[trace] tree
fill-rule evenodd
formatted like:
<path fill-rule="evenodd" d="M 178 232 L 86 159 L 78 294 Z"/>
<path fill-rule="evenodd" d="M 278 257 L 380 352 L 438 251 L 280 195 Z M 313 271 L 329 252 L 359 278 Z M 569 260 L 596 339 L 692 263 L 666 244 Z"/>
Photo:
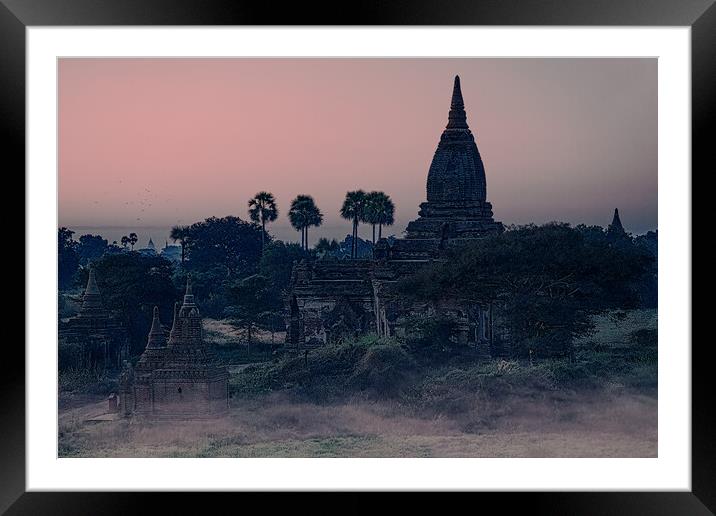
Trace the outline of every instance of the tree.
<path fill-rule="evenodd" d="M 641 249 L 646 253 L 654 257 L 654 261 L 650 273 L 650 279 L 643 285 L 642 292 L 642 300 L 645 306 L 649 308 L 658 308 L 658 267 L 657 263 L 658 249 L 658 231 L 649 231 L 645 234 L 634 237 L 634 245 Z"/>
<path fill-rule="evenodd" d="M 159 306 L 162 320 L 166 324 L 171 324 L 174 302 L 179 299 L 181 291 L 174 287 L 172 280 L 172 265 L 168 260 L 157 256 L 146 256 L 139 253 L 120 253 L 118 254 L 107 254 L 93 263 L 96 274 L 96 280 L 102 293 L 102 298 L 105 308 L 118 314 L 126 326 L 130 340 L 130 350 L 133 355 L 138 355 L 144 350 L 149 329 L 151 325 L 153 306 Z M 88 269 L 82 271 L 81 281 L 86 285 Z"/>
<path fill-rule="evenodd" d="M 138 241 L 138 237 L 137 234 L 132 232 L 132 233 L 129 234 L 129 243 L 131 246 L 132 251 L 134 250 L 134 246 L 137 242 Z"/>
<path fill-rule="evenodd" d="M 390 197 L 383 192 L 377 191 L 373 191 L 366 195 L 364 215 L 363 221 L 372 225 L 372 241 L 374 245 L 376 241 L 376 224 L 378 227 L 378 239 L 382 238 L 382 225 L 388 226 L 394 224 L 394 213 L 395 207 Z"/>
<path fill-rule="evenodd" d="M 65 227 L 58 228 L 58 285 L 61 290 L 66 289 L 72 286 L 74 278 L 79 266 L 79 257 L 76 251 L 77 243 L 72 237 L 74 232 Z"/>
<path fill-rule="evenodd" d="M 257 274 L 239 280 L 229 288 L 229 299 L 231 304 L 225 309 L 225 314 L 230 320 L 233 325 L 246 330 L 247 334 L 247 346 L 250 354 L 253 332 L 263 320 L 269 320 L 268 314 L 276 309 L 275 301 L 271 295 L 269 280 L 265 277 Z"/>
<path fill-rule="evenodd" d="M 277 320 L 283 321 L 283 307 L 284 297 L 291 281 L 292 269 L 294 264 L 310 255 L 298 244 L 292 243 L 287 244 L 281 241 L 274 241 L 268 245 L 261 257 L 259 269 L 259 274 L 267 280 L 262 296 L 263 302 L 270 307 L 257 315 L 256 324 L 273 332 L 278 329 Z"/>
<path fill-rule="evenodd" d="M 292 201 L 288 216 L 292 226 L 297 230 L 301 232 L 301 245 L 304 250 L 308 250 L 308 228 L 312 226 L 319 226 L 322 224 L 323 216 L 320 210 L 316 205 L 314 200 L 311 196 L 305 195 L 299 195 Z"/>
<path fill-rule="evenodd" d="M 307 252 L 309 248 L 308 243 L 308 229 L 313 226 L 317 227 L 321 225 L 323 221 L 323 215 L 319 208 L 313 203 L 313 199 L 311 197 L 311 203 L 310 208 L 308 214 L 308 223 L 305 229 L 305 244 L 304 248 Z"/>
<path fill-rule="evenodd" d="M 265 243 L 266 223 L 275 221 L 278 216 L 278 209 L 273 194 L 263 191 L 258 193 L 248 202 L 250 219 L 255 222 L 260 223 L 262 227 L 262 250 Z"/>
<path fill-rule="evenodd" d="M 128 246 L 130 241 L 129 237 L 125 235 L 126 236 L 122 236 L 120 241 L 123 248 L 126 250 L 127 246 Z"/>
<path fill-rule="evenodd" d="M 117 254 L 122 252 L 123 251 L 122 247 L 119 246 L 116 240 L 111 243 L 111 244 L 107 246 L 107 248 L 105 252 L 109 254 Z"/>
<path fill-rule="evenodd" d="M 352 221 L 352 230 L 353 244 L 351 250 L 351 258 L 357 258 L 357 252 L 358 224 L 364 219 L 365 215 L 366 193 L 362 190 L 356 190 L 347 192 L 344 202 L 340 211 L 341 216 L 346 219 Z"/>
<path fill-rule="evenodd" d="M 211 217 L 201 222 L 194 223 L 186 229 L 185 241 L 187 258 L 186 267 L 193 271 L 207 270 L 217 267 L 223 269 L 225 276 L 243 276 L 255 273 L 260 259 L 261 253 L 262 229 L 256 224 L 247 222 L 238 217 L 228 216 L 223 218 Z"/>
<path fill-rule="evenodd" d="M 100 258 L 108 249 L 108 242 L 99 235 L 86 234 L 81 236 L 77 247 L 77 251 L 81 265 L 85 266 L 89 263 Z"/>
<path fill-rule="evenodd" d="M 320 257 L 324 257 L 330 254 L 330 253 L 334 253 L 340 249 L 340 244 L 335 239 L 329 240 L 326 238 L 320 238 L 314 247 L 314 249 Z"/>
<path fill-rule="evenodd" d="M 614 246 L 605 232 L 571 228 L 568 224 L 552 223 L 541 226 L 514 227 L 502 234 L 482 239 L 451 254 L 445 262 L 433 264 L 398 282 L 397 290 L 403 295 L 430 301 L 456 300 L 495 306 L 499 311 L 517 354 L 526 355 L 530 349 L 541 355 L 570 354 L 572 339 L 586 334 L 593 328 L 589 315 L 607 310 L 640 307 L 640 288 L 652 269 L 654 258 L 637 245 Z"/>
<path fill-rule="evenodd" d="M 212 217 L 200 222 L 195 223 L 186 228 L 184 239 L 185 243 L 185 261 L 183 267 L 177 267 L 173 278 L 177 288 L 181 288 L 186 279 L 186 273 L 191 273 L 194 294 L 206 315 L 213 317 L 220 317 L 228 303 L 227 290 L 237 279 L 257 273 L 259 261 L 261 257 L 261 228 L 258 224 L 245 221 L 235 215 L 221 218 Z M 271 238 L 267 235 L 267 245 L 271 244 Z"/>
<path fill-rule="evenodd" d="M 187 240 L 189 234 L 187 226 L 182 226 L 178 225 L 171 228 L 170 237 L 175 242 L 179 241 L 181 248 L 181 262 L 183 266 L 185 259 L 185 252 Z"/>
<path fill-rule="evenodd" d="M 261 257 L 259 268 L 259 273 L 268 279 L 271 286 L 275 291 L 276 296 L 279 300 L 283 293 L 288 286 L 291 278 L 292 268 L 294 264 L 309 256 L 307 252 L 298 244 L 292 243 L 285 243 L 281 241 L 274 241 L 268 245 Z"/>
<path fill-rule="evenodd" d="M 300 232 L 301 236 L 301 249 L 305 249 L 305 228 L 307 225 L 307 218 L 304 206 L 306 203 L 306 196 L 302 195 L 298 195 L 292 202 L 288 214 L 289 220 L 293 228 Z"/>

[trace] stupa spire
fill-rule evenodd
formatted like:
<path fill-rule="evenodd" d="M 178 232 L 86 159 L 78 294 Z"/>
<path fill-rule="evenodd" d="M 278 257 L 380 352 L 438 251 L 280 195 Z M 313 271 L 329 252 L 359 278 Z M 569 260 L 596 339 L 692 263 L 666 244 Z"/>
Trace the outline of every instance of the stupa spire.
<path fill-rule="evenodd" d="M 187 274 L 187 280 L 185 293 L 183 303 L 185 305 L 194 305 L 194 298 L 192 289 L 191 276 Z"/>
<path fill-rule="evenodd" d="M 170 331 L 170 335 L 169 340 L 172 341 L 175 339 L 178 334 L 179 330 L 178 325 L 178 315 L 180 307 L 178 300 L 174 305 L 173 321 L 171 330 Z"/>
<path fill-rule="evenodd" d="M 155 306 L 153 312 L 153 319 L 151 328 L 148 337 L 147 348 L 158 348 L 163 347 L 166 343 L 166 337 L 159 318 L 159 310 L 157 306 Z"/>
<path fill-rule="evenodd" d="M 449 115 L 448 118 L 448 123 L 445 129 L 469 129 L 466 119 L 466 113 L 464 107 L 464 103 L 461 90 L 460 78 L 457 74 L 454 79 L 454 84 Z"/>
<path fill-rule="evenodd" d="M 94 267 L 90 266 L 88 281 L 83 297 L 83 301 L 81 311 L 91 311 L 102 310 L 101 294 L 96 282 L 95 272 Z"/>

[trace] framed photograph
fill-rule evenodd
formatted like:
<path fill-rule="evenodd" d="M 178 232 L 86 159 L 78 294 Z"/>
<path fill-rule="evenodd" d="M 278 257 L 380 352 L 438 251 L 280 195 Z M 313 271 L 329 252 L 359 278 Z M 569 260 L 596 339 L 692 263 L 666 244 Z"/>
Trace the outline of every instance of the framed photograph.
<path fill-rule="evenodd" d="M 2 364 L 5 383 L 0 508 L 10 514 L 125 513 L 140 491 L 438 491 L 501 492 L 498 503 L 544 513 L 710 514 L 716 506 L 712 406 L 708 399 L 706 346 L 691 338 L 691 176 L 707 160 L 716 24 L 714 2 L 565 2 L 548 6 L 524 2 L 362 5 L 335 14 L 307 5 L 281 12 L 228 2 L 202 3 L 2 2 L 3 108 L 9 154 L 26 177 L 26 349 L 10 349 Z"/>

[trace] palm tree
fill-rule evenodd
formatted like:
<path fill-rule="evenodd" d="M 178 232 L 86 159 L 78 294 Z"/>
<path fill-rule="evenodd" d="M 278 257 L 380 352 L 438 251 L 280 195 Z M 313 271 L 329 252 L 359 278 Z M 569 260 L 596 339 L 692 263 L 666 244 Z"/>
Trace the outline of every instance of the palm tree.
<path fill-rule="evenodd" d="M 278 216 L 278 210 L 274 196 L 269 192 L 262 191 L 258 193 L 248 202 L 250 219 L 255 222 L 260 223 L 262 227 L 262 251 L 265 243 L 266 223 L 275 221 Z"/>
<path fill-rule="evenodd" d="M 395 208 L 394 204 L 389 196 L 383 192 L 379 191 L 373 191 L 366 195 L 366 204 L 364 218 L 365 222 L 372 224 L 373 234 L 373 245 L 376 241 L 376 224 L 378 227 L 378 239 L 382 238 L 382 225 L 388 226 L 394 224 L 394 212 Z"/>
<path fill-rule="evenodd" d="M 289 221 L 294 229 L 301 232 L 301 247 L 303 250 L 305 246 L 304 229 L 307 223 L 305 214 L 302 209 L 301 205 L 303 196 L 300 195 L 292 201 L 288 214 Z"/>
<path fill-rule="evenodd" d="M 187 239 L 189 235 L 188 226 L 175 226 L 171 228 L 170 237 L 175 242 L 179 241 L 181 246 L 181 263 L 184 264 L 185 258 L 185 251 Z"/>
<path fill-rule="evenodd" d="M 130 240 L 128 236 L 124 235 L 126 236 L 122 236 L 120 241 L 122 245 L 125 250 L 128 245 Z"/>
<path fill-rule="evenodd" d="M 308 210 L 308 217 L 307 219 L 308 223 L 305 229 L 305 250 L 308 251 L 308 228 L 312 226 L 316 226 L 317 227 L 321 225 L 323 221 L 323 215 L 319 208 L 315 204 L 311 197 L 311 203 Z"/>
<path fill-rule="evenodd" d="M 134 248 L 134 246 L 138 241 L 138 237 L 137 234 L 132 232 L 132 233 L 129 234 L 129 242 L 131 246 L 132 252 Z"/>
<path fill-rule="evenodd" d="M 304 250 L 308 250 L 308 228 L 311 226 L 319 226 L 322 224 L 323 216 L 312 197 L 307 195 L 298 195 L 292 202 L 288 215 L 291 224 L 296 230 L 301 231 L 301 245 Z"/>
<path fill-rule="evenodd" d="M 366 193 L 362 190 L 356 190 L 347 192 L 343 205 L 340 211 L 341 216 L 346 219 L 352 221 L 353 225 L 351 254 L 351 258 L 357 258 L 357 250 L 358 226 L 359 222 L 363 221 L 365 216 L 365 211 Z"/>

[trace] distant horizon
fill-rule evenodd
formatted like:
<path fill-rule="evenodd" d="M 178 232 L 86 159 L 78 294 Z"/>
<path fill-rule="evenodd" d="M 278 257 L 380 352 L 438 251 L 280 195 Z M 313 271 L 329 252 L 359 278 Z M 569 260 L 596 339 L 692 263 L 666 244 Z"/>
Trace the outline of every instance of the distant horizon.
<path fill-rule="evenodd" d="M 350 223 L 337 215 L 346 190 L 384 190 L 396 203 L 396 223 L 383 232 L 400 236 L 425 199 L 426 173 L 447 118 L 453 76 L 460 74 L 468 119 L 486 168 L 488 201 L 492 202 L 495 220 L 517 225 L 558 221 L 607 227 L 616 207 L 628 232 L 639 235 L 657 229 L 657 62 L 653 59 L 64 59 L 59 62 L 59 226 L 83 228 L 130 228 L 161 229 L 231 214 L 248 221 L 247 200 L 260 190 L 273 191 L 279 204 L 279 220 L 267 228 L 283 241 L 299 241 L 299 234 L 288 225 L 286 216 L 291 199 L 299 194 L 312 194 L 325 217 L 323 226 L 309 230 L 311 244 L 321 237 L 343 239 L 350 231 Z M 361 238 L 371 237 L 370 226 L 361 225 Z"/>
<path fill-rule="evenodd" d="M 130 231 L 138 234 L 139 242 L 135 247 L 142 248 L 151 237 L 157 248 L 166 239 L 170 245 L 176 244 L 169 236 L 172 225 L 131 226 L 93 225 L 80 225 L 58 226 L 65 227 L 75 232 L 74 238 L 76 239 L 85 234 L 100 235 L 111 243 L 116 240 L 119 244 L 122 235 L 128 235 Z M 309 245 L 313 245 L 322 237 L 342 241 L 350 235 L 351 229 L 349 223 L 338 226 L 321 226 L 317 228 L 311 228 Z M 267 230 L 272 237 L 285 242 L 300 243 L 300 233 L 291 227 L 284 225 L 270 225 Z M 360 224 L 359 237 L 368 241 L 372 240 L 372 227 L 366 224 Z M 393 225 L 383 229 L 383 236 L 388 237 L 392 236 L 401 237 L 405 228 L 399 230 Z M 635 230 L 624 224 L 625 230 L 635 236 L 643 235 L 650 231 L 658 231 L 657 227 L 649 228 L 642 230 Z M 612 213 L 608 216 L 608 221 L 602 224 L 590 224 L 606 229 L 611 221 Z M 539 225 L 551 222 L 562 222 L 571 224 L 573 227 L 583 223 L 575 223 L 567 221 L 545 221 L 535 224 Z M 512 225 L 503 221 L 506 226 Z M 247 220 L 244 216 L 240 218 Z"/>

